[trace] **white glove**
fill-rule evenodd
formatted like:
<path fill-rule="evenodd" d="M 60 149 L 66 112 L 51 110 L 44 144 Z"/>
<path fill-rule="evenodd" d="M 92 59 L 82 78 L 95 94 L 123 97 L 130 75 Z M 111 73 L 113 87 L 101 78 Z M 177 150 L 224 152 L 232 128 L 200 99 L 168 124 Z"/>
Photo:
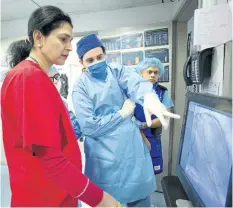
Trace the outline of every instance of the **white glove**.
<path fill-rule="evenodd" d="M 148 127 L 152 126 L 151 115 L 156 115 L 160 121 L 164 129 L 167 129 L 169 124 L 169 118 L 181 119 L 179 115 L 168 112 L 166 108 L 160 101 L 158 97 L 155 93 L 151 92 L 152 93 L 147 93 L 144 97 L 144 112 L 146 120 Z"/>
<path fill-rule="evenodd" d="M 118 111 L 123 118 L 125 118 L 131 115 L 132 114 L 133 114 L 135 107 L 135 103 L 129 99 L 125 100 L 125 101 L 121 110 Z"/>

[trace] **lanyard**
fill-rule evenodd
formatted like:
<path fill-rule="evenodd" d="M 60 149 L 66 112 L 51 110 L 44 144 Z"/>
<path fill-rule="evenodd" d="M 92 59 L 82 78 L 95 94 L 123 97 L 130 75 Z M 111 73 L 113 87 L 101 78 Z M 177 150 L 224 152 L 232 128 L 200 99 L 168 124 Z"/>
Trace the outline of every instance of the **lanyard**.
<path fill-rule="evenodd" d="M 41 66 L 40 65 L 36 59 L 30 56 L 28 57 L 33 60 L 33 63 L 34 61 L 37 65 Z"/>

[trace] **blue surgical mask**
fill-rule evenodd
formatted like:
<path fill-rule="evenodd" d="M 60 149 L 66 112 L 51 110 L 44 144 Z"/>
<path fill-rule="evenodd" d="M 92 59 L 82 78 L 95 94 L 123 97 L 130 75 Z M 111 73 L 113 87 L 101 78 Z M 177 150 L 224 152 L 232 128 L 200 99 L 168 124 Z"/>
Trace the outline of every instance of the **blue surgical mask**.
<path fill-rule="evenodd" d="M 97 79 L 105 80 L 107 75 L 107 65 L 106 60 L 100 60 L 102 61 L 95 62 L 92 64 L 88 66 L 88 69 L 92 77 L 96 78 Z"/>

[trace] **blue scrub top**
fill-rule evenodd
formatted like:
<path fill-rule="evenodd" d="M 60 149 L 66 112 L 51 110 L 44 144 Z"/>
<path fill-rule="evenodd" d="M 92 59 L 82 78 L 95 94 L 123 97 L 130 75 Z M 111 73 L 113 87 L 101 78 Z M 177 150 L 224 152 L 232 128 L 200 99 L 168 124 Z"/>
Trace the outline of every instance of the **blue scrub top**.
<path fill-rule="evenodd" d="M 156 130 L 158 131 L 153 131 L 152 128 L 147 128 L 143 129 L 143 132 L 149 141 L 151 145 L 151 149 L 150 153 L 151 155 L 154 172 L 154 174 L 159 174 L 164 171 L 163 170 L 163 160 L 162 156 L 161 137 L 161 128 L 163 127 L 161 127 Z M 156 84 L 153 85 L 153 89 L 154 89 L 161 102 L 167 107 L 165 108 L 170 108 L 174 106 L 172 101 L 169 95 L 168 94 L 168 90 L 164 87 L 156 83 Z M 136 104 L 135 113 L 135 117 L 138 121 L 139 125 L 139 128 L 142 123 L 146 121 L 143 108 L 140 104 Z M 157 117 L 153 115 L 152 114 L 151 119 L 155 119 Z"/>
<path fill-rule="evenodd" d="M 162 102 L 166 107 L 168 109 L 175 106 L 174 105 L 174 104 L 170 96 L 169 95 L 167 89 L 164 93 Z"/>

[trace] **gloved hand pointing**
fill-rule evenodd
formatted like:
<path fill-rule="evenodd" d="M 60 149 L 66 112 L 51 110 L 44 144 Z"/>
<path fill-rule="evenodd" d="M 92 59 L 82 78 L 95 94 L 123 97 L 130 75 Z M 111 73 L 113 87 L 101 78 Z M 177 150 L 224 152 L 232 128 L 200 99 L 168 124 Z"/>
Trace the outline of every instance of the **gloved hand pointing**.
<path fill-rule="evenodd" d="M 168 112 L 166 108 L 160 101 L 158 97 L 155 93 L 151 92 L 152 93 L 147 93 L 144 97 L 144 112 L 147 124 L 150 128 L 151 124 L 152 126 L 151 115 L 156 115 L 160 121 L 164 129 L 167 129 L 169 124 L 169 117 L 171 118 L 180 119 L 180 117 L 179 115 Z"/>
<path fill-rule="evenodd" d="M 135 107 L 135 103 L 129 99 L 125 100 L 125 101 L 121 110 L 118 111 L 123 118 L 125 118 L 132 114 L 133 114 Z"/>

